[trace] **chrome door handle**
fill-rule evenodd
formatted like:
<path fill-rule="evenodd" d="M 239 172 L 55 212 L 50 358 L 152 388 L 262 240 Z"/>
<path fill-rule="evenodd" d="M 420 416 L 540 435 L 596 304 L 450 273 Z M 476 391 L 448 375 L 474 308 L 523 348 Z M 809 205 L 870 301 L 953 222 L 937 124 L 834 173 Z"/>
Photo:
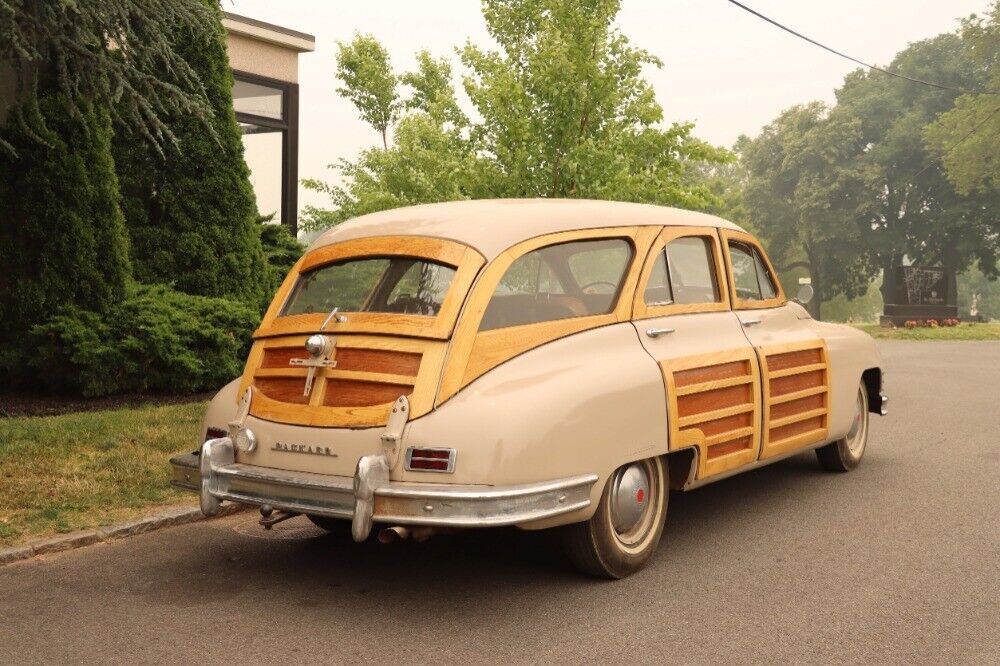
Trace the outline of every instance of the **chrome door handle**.
<path fill-rule="evenodd" d="M 656 338 L 662 335 L 673 333 L 676 330 L 672 328 L 650 328 L 646 330 L 646 335 L 651 338 Z"/>
<path fill-rule="evenodd" d="M 747 320 L 742 320 L 742 325 L 745 327 L 761 324 L 761 319 L 749 319 Z"/>

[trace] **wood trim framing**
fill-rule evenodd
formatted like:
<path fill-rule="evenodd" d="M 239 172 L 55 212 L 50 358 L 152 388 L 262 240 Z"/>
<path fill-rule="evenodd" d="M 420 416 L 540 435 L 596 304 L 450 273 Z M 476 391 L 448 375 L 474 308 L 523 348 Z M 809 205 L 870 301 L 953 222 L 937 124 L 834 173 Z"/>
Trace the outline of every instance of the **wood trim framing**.
<path fill-rule="evenodd" d="M 482 273 L 469 296 L 451 344 L 436 404 L 441 404 L 482 374 L 511 358 L 551 341 L 582 331 L 614 323 L 630 320 L 634 291 L 650 246 L 662 228 L 654 226 L 612 227 L 570 231 L 544 235 L 521 242 L 497 256 Z M 525 254 L 543 247 L 580 240 L 626 238 L 633 244 L 633 256 L 614 309 L 608 314 L 585 316 L 479 332 L 479 327 L 489 302 L 500 280 L 514 261 Z"/>
<path fill-rule="evenodd" d="M 718 230 L 724 250 L 725 264 L 730 297 L 734 310 L 746 310 L 772 308 L 784 305 L 787 301 L 783 288 L 775 270 L 762 246 L 756 238 L 748 233 L 742 231 L 720 228 Z M 741 242 L 754 247 L 759 253 L 764 262 L 777 291 L 777 296 L 771 299 L 755 300 L 749 300 L 739 299 L 736 295 L 731 255 L 729 249 L 729 240 Z"/>
<path fill-rule="evenodd" d="M 335 382 L 350 381 L 360 386 L 391 387 L 401 395 L 409 395 L 412 419 L 424 415 L 432 409 L 447 342 L 414 338 L 393 338 L 374 335 L 336 335 L 336 344 L 330 359 L 336 361 L 338 352 L 349 350 L 400 352 L 420 355 L 420 364 L 414 375 L 405 367 L 406 372 L 395 373 L 331 368 L 317 371 L 308 404 L 277 400 L 260 390 L 255 390 L 250 412 L 254 417 L 277 422 L 322 427 L 373 427 L 386 424 L 393 400 L 381 404 L 345 407 L 329 406 L 328 387 Z M 266 350 L 281 348 L 303 348 L 307 335 L 292 335 L 284 337 L 261 339 L 254 343 L 241 381 L 240 394 L 259 380 L 274 378 L 294 378 L 304 388 L 307 369 L 295 366 L 260 368 Z"/>
<path fill-rule="evenodd" d="M 826 440 L 828 434 L 830 395 L 830 375 L 827 349 L 823 339 L 811 340 L 758 347 L 764 396 L 761 460 Z M 800 377 L 804 385 L 799 386 L 794 382 Z M 816 352 L 807 354 L 801 352 Z"/>
<path fill-rule="evenodd" d="M 660 364 L 666 389 L 670 451 L 694 446 L 698 449 L 696 478 L 701 479 L 755 462 L 760 451 L 761 395 L 760 373 L 757 356 L 751 347 L 742 348 L 663 360 Z"/>
<path fill-rule="evenodd" d="M 692 227 L 672 226 L 664 228 L 650 248 L 645 259 L 635 292 L 633 302 L 632 319 L 636 320 L 680 314 L 727 311 L 730 309 L 730 291 L 728 287 L 727 271 L 722 254 L 717 227 Z M 668 243 L 678 238 L 695 236 L 709 239 L 713 248 L 715 274 L 721 300 L 713 303 L 681 304 L 674 304 L 658 306 L 650 306 L 645 303 L 644 296 L 645 286 L 649 280 L 658 255 Z"/>
<path fill-rule="evenodd" d="M 370 256 L 403 256 L 424 258 L 456 267 L 456 272 L 438 315 L 432 316 L 369 312 L 344 312 L 347 322 L 330 322 L 329 333 L 366 333 L 422 337 L 444 340 L 450 336 L 467 293 L 486 260 L 478 252 L 457 242 L 442 239 L 410 236 L 384 236 L 350 240 L 321 247 L 306 254 L 297 262 L 278 290 L 260 326 L 254 334 L 255 339 L 317 331 L 329 313 L 317 313 L 288 316 L 279 316 L 301 273 L 342 259 Z"/>

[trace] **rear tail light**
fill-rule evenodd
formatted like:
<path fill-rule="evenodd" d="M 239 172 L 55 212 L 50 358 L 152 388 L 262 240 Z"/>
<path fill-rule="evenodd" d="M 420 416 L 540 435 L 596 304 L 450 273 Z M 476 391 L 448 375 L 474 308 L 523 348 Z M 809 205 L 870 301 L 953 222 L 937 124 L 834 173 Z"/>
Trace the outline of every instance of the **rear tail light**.
<path fill-rule="evenodd" d="M 208 427 L 206 432 L 204 441 L 209 441 L 207 440 L 226 437 L 228 435 L 228 431 L 224 429 L 212 427 Z"/>
<path fill-rule="evenodd" d="M 406 452 L 405 469 L 409 471 L 428 471 L 450 473 L 454 471 L 456 453 L 455 449 L 437 448 L 423 448 L 409 447 Z"/>

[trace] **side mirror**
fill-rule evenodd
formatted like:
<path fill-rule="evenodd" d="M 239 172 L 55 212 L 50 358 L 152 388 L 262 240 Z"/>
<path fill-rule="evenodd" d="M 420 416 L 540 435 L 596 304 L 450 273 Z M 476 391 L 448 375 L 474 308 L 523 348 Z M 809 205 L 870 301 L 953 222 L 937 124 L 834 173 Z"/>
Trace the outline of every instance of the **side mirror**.
<path fill-rule="evenodd" d="M 811 284 L 803 284 L 800 288 L 794 300 L 799 303 L 804 305 L 811 301 L 814 295 L 814 289 Z"/>

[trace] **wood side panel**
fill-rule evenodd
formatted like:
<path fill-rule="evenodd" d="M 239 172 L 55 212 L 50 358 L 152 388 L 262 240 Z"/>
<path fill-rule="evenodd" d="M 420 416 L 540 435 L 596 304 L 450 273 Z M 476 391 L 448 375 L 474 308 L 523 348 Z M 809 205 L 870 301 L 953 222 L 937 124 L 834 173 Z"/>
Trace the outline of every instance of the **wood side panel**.
<path fill-rule="evenodd" d="M 819 347 L 792 352 L 781 353 L 767 356 L 767 360 L 768 370 L 772 372 L 805 365 L 818 364 L 823 362 L 822 351 Z"/>
<path fill-rule="evenodd" d="M 812 372 L 776 378 L 770 380 L 770 395 L 777 396 L 809 388 L 820 386 L 825 383 L 825 371 L 821 370 L 812 371 Z"/>
<path fill-rule="evenodd" d="M 682 417 L 747 404 L 753 401 L 753 387 L 748 384 L 736 386 L 677 397 L 677 416 Z"/>
<path fill-rule="evenodd" d="M 675 386 L 679 388 L 694 384 L 749 375 L 750 371 L 749 361 L 744 360 L 679 371 L 674 373 Z"/>
<path fill-rule="evenodd" d="M 769 429 L 769 443 L 778 444 L 783 440 L 815 430 L 821 430 L 825 428 L 825 416 L 818 416 L 776 428 Z"/>
<path fill-rule="evenodd" d="M 254 385 L 260 392 L 274 400 L 281 402 L 303 405 L 308 404 L 309 397 L 304 395 L 305 378 L 297 378 L 259 377 L 254 380 Z"/>
<path fill-rule="evenodd" d="M 796 400 L 772 405 L 770 409 L 770 420 L 772 421 L 784 418 L 793 415 L 825 407 L 825 403 L 826 395 L 821 393 Z"/>
<path fill-rule="evenodd" d="M 379 405 L 391 403 L 403 395 L 410 395 L 413 390 L 412 386 L 396 384 L 389 384 L 339 379 L 327 380 L 324 405 L 330 407 L 357 407 Z"/>
<path fill-rule="evenodd" d="M 746 436 L 741 438 L 713 445 L 708 447 L 707 456 L 709 460 L 733 453 L 746 450 L 752 450 L 753 440 L 752 436 Z"/>
<path fill-rule="evenodd" d="M 344 371 L 359 371 L 416 376 L 420 366 L 422 355 L 417 353 L 383 350 L 345 348 L 337 350 L 336 357 L 337 369 Z"/>

